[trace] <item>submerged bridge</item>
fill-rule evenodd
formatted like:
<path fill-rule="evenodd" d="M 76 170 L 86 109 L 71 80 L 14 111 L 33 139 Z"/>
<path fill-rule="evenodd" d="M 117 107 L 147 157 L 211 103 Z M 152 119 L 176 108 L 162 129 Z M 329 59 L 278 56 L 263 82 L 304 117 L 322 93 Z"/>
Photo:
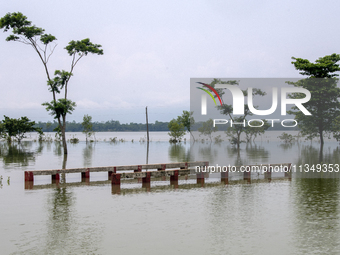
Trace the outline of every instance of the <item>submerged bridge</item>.
<path fill-rule="evenodd" d="M 149 187 L 152 177 L 155 179 L 160 178 L 165 181 L 167 177 L 170 177 L 170 184 L 178 185 L 178 176 L 184 176 L 187 178 L 190 174 L 196 175 L 197 183 L 204 184 L 204 180 L 209 177 L 209 173 L 221 173 L 221 182 L 228 183 L 229 175 L 238 174 L 243 175 L 243 180 L 251 180 L 252 173 L 264 173 L 264 177 L 270 180 L 274 171 L 278 173 L 277 168 L 280 172 L 284 172 L 284 177 L 291 178 L 291 163 L 277 164 L 255 165 L 225 167 L 221 168 L 210 166 L 208 161 L 196 161 L 192 162 L 183 162 L 177 163 L 155 164 L 131 165 L 120 166 L 98 167 L 43 170 L 25 171 L 25 189 L 33 189 L 34 183 L 34 176 L 43 175 L 50 175 L 51 177 L 52 184 L 59 184 L 61 174 L 80 173 L 81 175 L 82 182 L 90 182 L 90 173 L 103 172 L 108 172 L 108 180 L 110 180 L 113 187 L 120 191 L 121 179 L 136 179 L 143 183 L 143 187 Z"/>

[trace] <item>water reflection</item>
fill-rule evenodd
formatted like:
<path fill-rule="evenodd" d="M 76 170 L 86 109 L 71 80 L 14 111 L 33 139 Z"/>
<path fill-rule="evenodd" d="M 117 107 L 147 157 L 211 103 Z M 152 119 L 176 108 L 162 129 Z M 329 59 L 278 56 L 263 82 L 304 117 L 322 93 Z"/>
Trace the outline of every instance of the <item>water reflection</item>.
<path fill-rule="evenodd" d="M 2 160 L 5 166 L 5 168 L 10 167 L 17 167 L 28 166 L 31 162 L 35 162 L 35 155 L 39 153 L 40 154 L 42 150 L 42 148 L 38 147 L 39 148 L 35 151 L 31 151 L 32 145 L 33 142 L 23 142 L 19 144 L 14 143 L 10 144 L 6 143 L 0 143 L 0 158 L 2 158 Z"/>
<path fill-rule="evenodd" d="M 75 199 L 74 194 L 65 188 L 56 188 L 50 195 L 48 202 L 48 217 L 49 215 L 48 224 L 48 247 L 56 248 L 62 241 L 69 239 L 72 234 L 70 230 L 71 230 L 71 224 L 73 220 L 72 209 L 71 207 L 74 205 Z"/>
<path fill-rule="evenodd" d="M 92 159 L 94 151 L 95 145 L 92 143 L 88 143 L 85 146 L 84 150 L 83 148 L 83 157 L 84 161 L 83 166 L 86 167 L 91 167 L 92 165 Z"/>
<path fill-rule="evenodd" d="M 199 156 L 197 157 L 204 159 L 204 161 L 215 162 L 218 157 L 219 151 L 220 151 L 222 147 L 221 144 L 216 144 L 208 143 L 204 144 L 200 143 L 197 143 L 193 145 L 196 146 L 198 146 L 198 150 Z"/>
<path fill-rule="evenodd" d="M 295 245 L 301 253 L 306 254 L 313 252 L 319 254 L 338 254 L 340 242 L 339 241 L 339 179 L 296 179 L 294 187 L 294 232 L 293 234 Z"/>
<path fill-rule="evenodd" d="M 191 150 L 197 151 L 198 156 L 199 160 L 209 161 L 210 165 L 216 165 L 214 164 L 223 165 L 232 165 L 237 166 L 258 163 L 267 163 L 270 157 L 269 151 L 264 146 L 253 143 L 248 143 L 245 148 L 238 149 L 225 142 L 219 143 L 211 143 L 207 144 L 203 143 L 197 143 L 191 144 Z"/>
<path fill-rule="evenodd" d="M 292 148 L 296 146 L 294 143 L 281 143 L 279 146 L 284 150 L 282 151 L 287 151 L 292 149 Z M 297 143 L 298 145 L 300 144 L 298 143 Z"/>
<path fill-rule="evenodd" d="M 289 238 L 286 227 L 288 222 L 287 210 L 282 210 L 286 203 L 280 192 L 285 193 L 289 187 L 289 183 L 285 181 L 275 181 L 270 184 L 262 182 L 264 180 L 256 180 L 252 185 L 229 185 L 217 188 L 211 190 L 211 194 L 204 199 L 205 209 L 204 214 L 209 216 L 207 219 L 208 225 L 207 242 L 212 242 L 213 254 L 289 254 L 286 239 Z M 285 248 L 278 252 L 280 246 Z M 270 235 L 268 229 L 271 229 Z"/>
<path fill-rule="evenodd" d="M 62 143 L 59 141 L 54 141 L 54 146 L 53 151 L 56 156 L 61 156 L 63 154 L 63 150 Z"/>
<path fill-rule="evenodd" d="M 50 195 L 47 204 L 48 209 L 47 230 L 45 249 L 45 254 L 64 254 L 77 250 L 80 254 L 81 252 L 89 254 L 94 252 L 97 250 L 96 243 L 100 237 L 100 233 L 98 233 L 99 228 L 92 227 L 92 222 L 87 222 L 85 218 L 78 215 L 75 209 L 76 198 L 74 193 L 70 189 L 64 188 L 55 188 Z"/>
<path fill-rule="evenodd" d="M 232 164 L 235 166 L 245 165 L 243 164 L 245 164 L 244 160 L 242 160 L 240 152 L 240 149 L 238 149 L 234 147 L 229 147 L 228 145 L 227 150 L 228 156 L 232 157 L 234 160 Z"/>
<path fill-rule="evenodd" d="M 265 147 L 261 145 L 257 145 L 256 143 L 247 143 L 245 151 L 246 151 L 247 158 L 248 158 L 251 160 L 256 160 L 261 159 L 261 162 L 264 163 L 268 162 L 269 156 L 269 152 Z"/>
<path fill-rule="evenodd" d="M 44 147 L 45 143 L 41 142 L 39 142 L 38 145 L 37 150 L 36 148 L 36 153 L 40 153 L 38 154 L 42 153 L 45 146 Z"/>
<path fill-rule="evenodd" d="M 312 145 L 302 145 L 299 152 L 299 157 L 295 163 L 297 167 L 296 169 L 297 173 L 296 173 L 295 177 L 302 178 L 340 178 L 340 171 L 335 172 L 336 168 L 333 164 L 340 164 L 340 150 L 338 146 L 334 148 L 329 147 L 323 149 L 319 147 L 315 147 Z M 327 166 L 323 169 L 326 171 L 317 171 L 317 166 L 323 166 L 321 165 Z M 308 166 L 309 170 L 307 173 L 307 169 L 303 166 Z M 329 167 L 331 163 L 333 170 Z M 302 166 L 301 168 L 298 166 Z"/>
<path fill-rule="evenodd" d="M 176 144 L 171 144 L 169 145 L 168 154 L 170 159 L 175 162 L 190 162 L 192 159 L 191 154 L 191 150 L 189 146 L 188 151 L 185 146 L 180 143 Z"/>

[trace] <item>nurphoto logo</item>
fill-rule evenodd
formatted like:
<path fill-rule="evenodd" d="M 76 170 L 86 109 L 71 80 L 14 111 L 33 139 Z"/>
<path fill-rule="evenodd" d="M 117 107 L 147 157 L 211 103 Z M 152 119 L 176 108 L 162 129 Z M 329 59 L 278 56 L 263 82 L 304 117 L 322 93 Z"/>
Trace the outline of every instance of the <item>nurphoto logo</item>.
<path fill-rule="evenodd" d="M 297 87 L 275 86 L 275 78 L 272 85 L 264 84 L 271 95 L 266 97 L 266 100 L 271 99 L 271 106 L 260 110 L 259 107 L 254 105 L 254 97 L 257 95 L 263 96 L 268 94 L 260 89 L 249 86 L 244 91 L 236 84 L 225 84 L 229 82 L 227 81 L 224 83 L 217 83 L 212 85 L 201 81 L 191 81 L 199 84 L 203 87 L 194 86 L 201 91 L 200 98 L 200 116 L 209 116 L 213 121 L 213 128 L 217 125 L 223 125 L 229 123 L 232 128 L 235 125 L 240 125 L 254 127 L 262 127 L 266 121 L 273 127 L 275 122 L 280 122 L 283 127 L 295 127 L 299 123 L 293 119 L 284 119 L 282 120 L 276 117 L 283 116 L 287 116 L 287 111 L 292 108 L 301 111 L 301 113 L 307 116 L 312 115 L 303 104 L 309 102 L 311 98 L 311 94 L 308 89 L 301 87 Z M 268 118 L 262 121 L 260 118 L 248 120 L 244 119 L 238 122 L 232 119 L 216 118 L 210 116 L 212 112 L 216 112 L 218 110 L 226 115 L 238 116 L 243 115 L 267 116 L 272 115 L 276 112 L 275 118 Z M 215 109 L 208 110 L 208 94 L 214 103 Z M 231 96 L 231 100 L 227 100 L 226 104 L 223 99 L 223 95 Z M 191 96 L 195 96 L 191 100 L 197 101 L 196 93 L 191 92 Z M 258 84 L 257 79 L 249 79 L 254 80 L 254 84 Z M 190 109 L 194 112 L 198 109 Z M 300 95 L 293 97 L 290 95 Z M 246 82 L 251 85 L 251 82 Z M 265 100 L 260 101 L 265 103 Z M 277 111 L 279 105 L 279 112 Z"/>

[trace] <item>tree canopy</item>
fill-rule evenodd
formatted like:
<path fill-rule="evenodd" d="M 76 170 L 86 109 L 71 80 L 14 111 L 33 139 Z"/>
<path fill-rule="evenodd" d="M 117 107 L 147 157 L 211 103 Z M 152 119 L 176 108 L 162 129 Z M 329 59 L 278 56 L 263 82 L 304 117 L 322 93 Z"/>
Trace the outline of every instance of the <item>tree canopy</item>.
<path fill-rule="evenodd" d="M 83 122 L 81 124 L 83 128 L 83 131 L 81 131 L 85 134 L 86 138 L 86 143 L 88 142 L 88 138 L 92 135 L 93 131 L 93 126 L 91 120 L 92 122 L 92 117 L 86 114 L 86 115 L 83 116 Z"/>
<path fill-rule="evenodd" d="M 169 141 L 173 143 L 181 142 L 182 137 L 185 135 L 185 129 L 184 125 L 177 120 L 175 119 L 173 119 L 169 122 L 168 127 L 170 131 L 169 133 L 170 139 Z"/>
<path fill-rule="evenodd" d="M 193 140 L 195 140 L 193 135 L 191 131 L 191 127 L 195 124 L 194 116 L 193 118 L 192 114 L 193 116 L 193 112 L 186 111 L 184 110 L 182 115 L 177 117 L 177 121 L 183 125 L 191 135 L 193 138 Z"/>
<path fill-rule="evenodd" d="M 340 96 L 340 89 L 338 86 L 338 79 L 334 77 L 339 75 L 333 72 L 340 71 L 339 64 L 336 63 L 340 60 L 340 54 L 332 54 L 318 59 L 313 63 L 306 59 L 296 58 L 292 57 L 295 61 L 292 62 L 296 69 L 300 71 L 300 74 L 308 76 L 306 79 L 302 79 L 295 83 L 289 82 L 288 83 L 297 87 L 301 87 L 307 89 L 311 94 L 311 98 L 308 102 L 304 103 L 304 107 L 313 115 L 304 115 L 295 105 L 288 113 L 294 115 L 302 134 L 307 136 L 310 139 L 319 136 L 322 145 L 324 142 L 324 133 L 334 133 L 337 126 L 334 122 L 340 114 L 340 104 L 339 100 Z M 300 93 L 294 93 L 289 95 L 290 98 L 302 98 L 305 96 Z"/>
<path fill-rule="evenodd" d="M 33 132 L 35 131 L 42 135 L 42 131 L 40 127 L 35 127 L 36 123 L 34 121 L 30 121 L 26 116 L 18 119 L 12 118 L 7 117 L 9 116 L 4 116 L 4 120 L 0 123 L 0 134 L 2 138 L 6 139 L 8 143 L 11 143 L 13 138 L 14 138 L 20 143 L 23 138 L 26 138 L 26 133 L 29 132 Z"/>
<path fill-rule="evenodd" d="M 337 76 L 338 76 L 338 74 L 334 74 L 334 72 L 340 71 L 340 67 L 337 63 L 340 59 L 340 55 L 338 54 L 332 53 L 334 54 L 323 56 L 325 57 L 321 57 L 314 62 L 316 63 L 312 63 L 308 60 L 306 59 L 291 57 L 295 61 L 290 62 L 295 66 L 296 69 L 300 71 L 300 74 L 308 76 L 311 78 L 331 78 Z"/>

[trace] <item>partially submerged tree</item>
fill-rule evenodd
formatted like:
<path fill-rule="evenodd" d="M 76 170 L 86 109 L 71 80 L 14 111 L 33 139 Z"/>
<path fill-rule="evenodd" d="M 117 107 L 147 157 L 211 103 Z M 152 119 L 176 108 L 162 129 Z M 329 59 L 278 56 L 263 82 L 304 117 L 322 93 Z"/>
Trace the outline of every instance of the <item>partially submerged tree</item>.
<path fill-rule="evenodd" d="M 207 120 L 208 121 L 202 123 L 202 126 L 198 128 L 199 133 L 200 131 L 200 137 L 201 135 L 208 136 L 210 140 L 211 142 L 212 140 L 212 133 L 217 131 L 218 129 L 217 127 L 213 127 L 213 121 L 214 120 L 211 119 Z"/>
<path fill-rule="evenodd" d="M 228 115 L 233 123 L 247 123 L 247 116 L 253 115 L 248 106 L 248 104 L 244 104 L 244 114 L 237 117 L 233 116 L 233 105 L 224 103 L 222 95 L 223 96 L 225 93 L 224 89 L 220 88 L 215 90 L 219 95 L 222 100 L 222 105 L 216 106 L 220 111 L 220 113 L 224 115 Z M 242 142 L 241 138 L 241 134 L 246 131 L 246 124 L 235 124 L 229 127 L 226 133 L 229 138 L 229 140 L 232 144 L 237 146 L 237 149 L 239 149 Z M 239 81 L 233 80 L 227 81 L 223 81 L 219 79 L 214 79 L 209 85 L 214 88 L 216 84 L 227 84 L 237 86 L 239 85 Z M 253 87 L 251 96 L 256 96 L 254 95 L 263 96 L 267 94 L 259 89 Z M 247 90 L 242 90 L 242 92 L 245 97 L 249 96 Z M 255 105 L 254 108 L 258 108 Z M 254 127 L 254 129 L 256 128 L 258 127 Z"/>
<path fill-rule="evenodd" d="M 333 125 L 333 136 L 339 143 L 340 139 L 340 116 L 339 116 L 334 120 Z"/>
<path fill-rule="evenodd" d="M 308 139 L 312 139 L 315 137 L 319 137 L 321 145 L 322 146 L 324 142 L 324 137 L 325 133 L 332 133 L 336 135 L 336 128 L 335 121 L 340 114 L 340 104 L 339 100 L 340 96 L 340 89 L 337 85 L 338 80 L 334 72 L 340 71 L 339 63 L 337 64 L 340 60 L 340 54 L 332 54 L 319 58 L 313 63 L 306 59 L 298 58 L 293 58 L 292 64 L 294 64 L 295 68 L 300 71 L 300 74 L 308 76 L 309 77 L 294 83 L 292 82 L 288 82 L 289 84 L 307 89 L 311 94 L 311 98 L 308 102 L 304 103 L 304 107 L 313 115 L 305 115 L 295 106 L 287 113 L 294 114 L 302 134 L 308 137 Z M 303 98 L 306 96 L 301 93 L 292 93 L 289 98 Z"/>
<path fill-rule="evenodd" d="M 295 140 L 294 136 L 285 132 L 284 132 L 279 136 L 277 137 L 286 144 L 290 144 L 294 142 Z"/>
<path fill-rule="evenodd" d="M 71 57 L 71 67 L 69 72 L 62 70 L 56 70 L 54 73 L 54 77 L 51 77 L 47 64 L 56 46 L 56 37 L 50 34 L 46 34 L 44 29 L 32 25 L 32 22 L 27 20 L 26 16 L 19 12 L 15 13 L 8 13 L 0 19 L 0 28 L 6 32 L 12 28 L 12 34 L 7 37 L 5 41 L 15 41 L 23 43 L 32 47 L 38 55 L 44 67 L 47 78 L 47 84 L 52 95 L 52 101 L 43 103 L 43 104 L 50 113 L 57 120 L 61 131 L 64 153 L 67 154 L 67 146 L 65 133 L 66 127 L 66 118 L 67 114 L 71 114 L 77 105 L 68 98 L 68 84 L 73 72 L 74 68 L 80 59 L 90 53 L 100 55 L 104 54 L 100 44 L 92 44 L 88 38 L 80 41 L 71 41 L 65 48 Z M 60 98 L 57 98 L 57 94 L 61 94 L 62 90 L 64 95 Z"/>
<path fill-rule="evenodd" d="M 0 138 L 3 138 L 3 136 L 5 133 L 5 131 L 4 126 L 2 122 L 0 122 Z"/>
<path fill-rule="evenodd" d="M 17 140 L 20 143 L 23 138 L 26 138 L 26 133 L 31 132 L 38 132 L 41 136 L 43 133 L 41 129 L 42 128 L 35 127 L 35 121 L 30 121 L 26 116 L 18 119 L 12 118 L 10 118 L 6 116 L 4 116 L 4 120 L 2 120 L 2 122 L 0 126 L 0 133 L 2 138 L 6 139 L 8 143 L 11 143 L 13 138 Z"/>
<path fill-rule="evenodd" d="M 170 137 L 170 142 L 173 143 L 181 142 L 182 137 L 185 135 L 185 131 L 186 132 L 183 124 L 178 122 L 176 119 L 173 119 L 169 122 L 168 127 L 170 131 L 169 133 L 168 133 Z"/>
<path fill-rule="evenodd" d="M 86 138 L 86 143 L 88 142 L 88 138 L 93 134 L 93 130 L 92 125 L 93 127 L 91 120 L 92 122 L 92 117 L 88 115 L 84 115 L 83 117 L 83 121 L 82 123 L 83 131 L 81 131 L 85 134 Z"/>
<path fill-rule="evenodd" d="M 189 132 L 193 139 L 194 142 L 195 140 L 195 139 L 191 131 L 191 127 L 195 124 L 195 121 L 192 115 L 193 115 L 193 112 L 185 111 L 182 112 L 184 113 L 180 116 L 178 116 L 177 120 L 178 122 L 183 124 L 183 125 L 187 130 Z"/>
<path fill-rule="evenodd" d="M 254 141 L 258 135 L 260 135 L 264 134 L 266 130 L 270 127 L 270 125 L 267 120 L 264 120 L 263 118 L 262 122 L 258 121 L 252 121 L 251 124 L 253 126 L 246 126 L 245 131 L 246 137 L 246 141 L 249 142 Z"/>

